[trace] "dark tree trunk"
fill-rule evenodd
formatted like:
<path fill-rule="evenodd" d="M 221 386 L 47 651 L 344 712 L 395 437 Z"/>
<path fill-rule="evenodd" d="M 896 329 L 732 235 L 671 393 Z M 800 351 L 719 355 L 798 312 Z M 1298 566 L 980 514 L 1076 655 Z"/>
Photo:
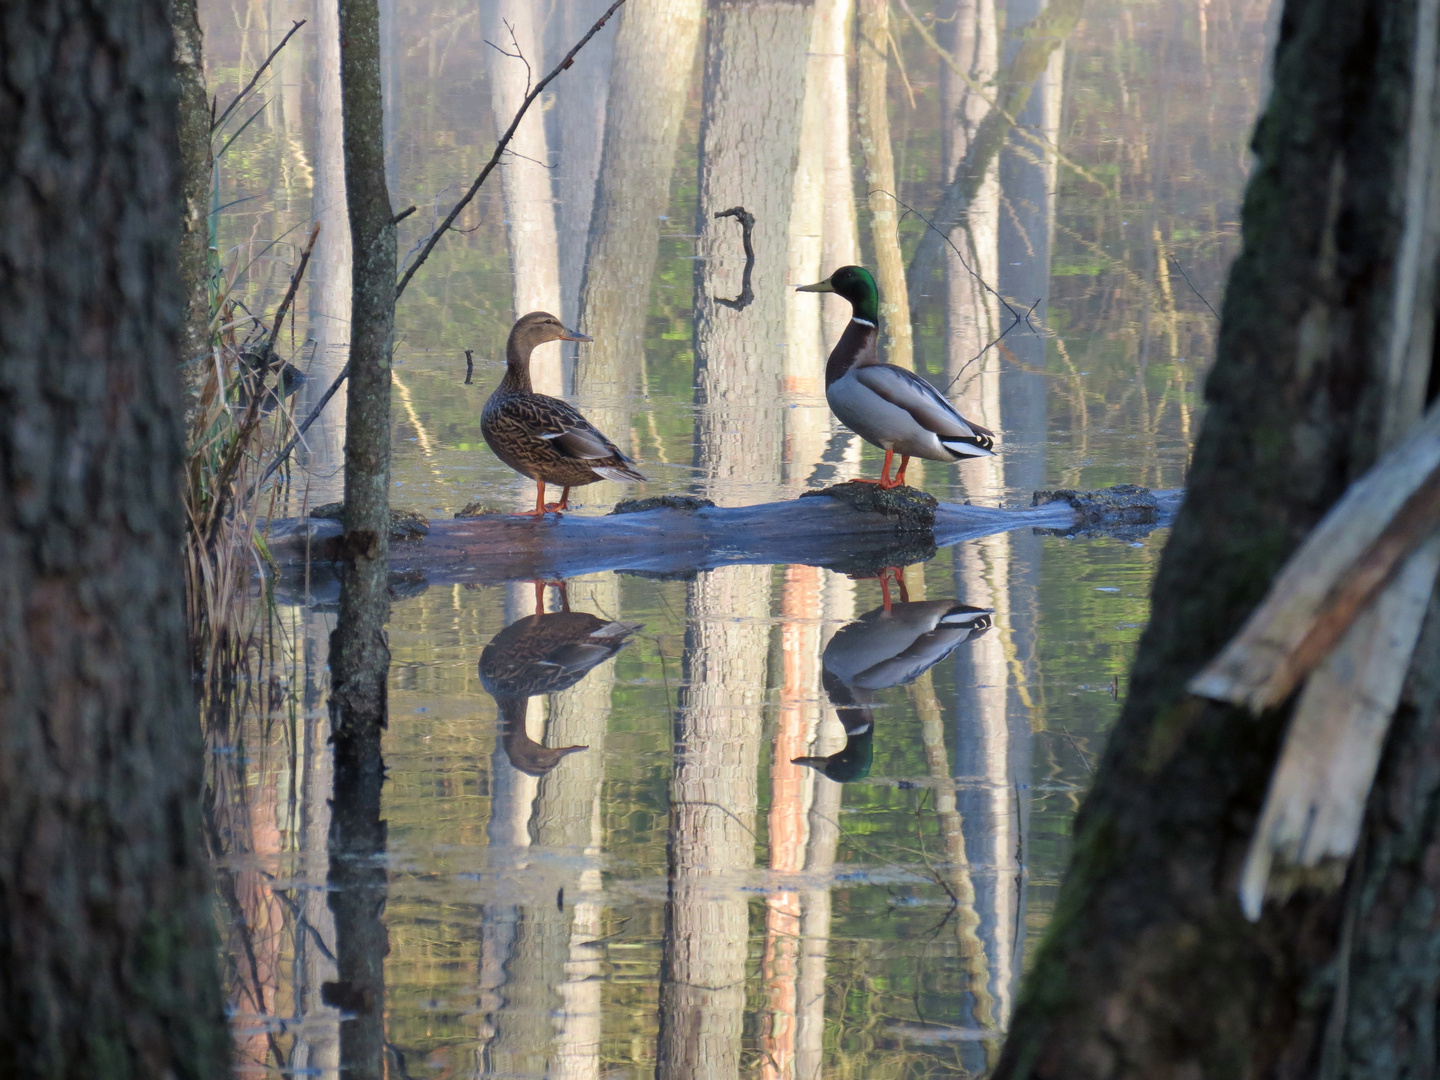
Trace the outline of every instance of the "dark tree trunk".
<path fill-rule="evenodd" d="M 337 978 L 329 999 L 347 1014 L 341 1025 L 341 1071 L 348 1077 L 383 1077 L 385 995 L 383 985 L 385 869 L 382 862 L 386 830 L 379 816 L 383 772 L 381 734 L 386 722 L 389 652 L 384 629 L 388 614 L 390 394 L 396 275 L 396 234 L 385 175 L 383 105 L 380 70 L 380 21 L 377 0 L 339 0 L 339 20 L 345 172 L 353 263 L 346 439 L 340 606 L 331 651 L 332 690 L 331 711 L 335 765 L 335 789 L 331 832 L 330 905 L 335 914 Z"/>
<path fill-rule="evenodd" d="M 384 174 L 383 109 L 380 78 L 378 6 L 375 0 L 342 0 L 339 7 L 345 168 L 353 259 L 350 364 L 347 398 L 342 594 L 332 657 L 334 696 L 341 710 L 336 721 L 343 728 L 384 725 L 389 654 L 383 629 L 388 616 L 390 394 L 396 275 L 395 225 Z"/>
<path fill-rule="evenodd" d="M 1344 490 L 1418 413 L 1430 367 L 1435 211 L 1425 198 L 1433 165 L 1434 0 L 1289 0 L 1282 20 L 1272 100 L 1255 136 L 1257 160 L 1243 212 L 1244 247 L 1227 290 L 1217 361 L 1206 390 L 1210 408 L 1193 463 L 1188 494 L 1155 582 L 1151 622 L 1139 647 L 1130 694 L 1091 793 L 1076 820 L 1075 854 L 1049 935 L 1028 978 L 997 1077 L 1171 1077 L 1432 1076 L 1436 1070 L 1436 898 L 1440 751 L 1435 665 L 1440 629 L 1433 617 L 1421 640 L 1408 694 L 1374 795 L 1362 863 L 1342 892 L 1303 889 L 1282 905 L 1268 904 L 1258 925 L 1245 921 L 1236 898 L 1238 876 L 1288 715 L 1288 706 L 1260 718 L 1185 696 L 1184 683 L 1241 625 L 1289 554 Z"/>
<path fill-rule="evenodd" d="M 183 307 L 175 266 L 181 213 L 173 43 L 165 0 L 34 0 L 0 6 L 0 692 L 0 1076 L 217 1078 L 226 1071 L 226 1040 L 199 827 L 200 735 L 187 678 L 182 606 L 179 395 L 175 377 Z"/>
<path fill-rule="evenodd" d="M 197 0 L 170 0 L 170 18 L 175 41 L 175 70 L 178 89 L 178 127 L 181 171 L 182 229 L 179 264 L 182 294 L 186 308 L 179 351 L 182 362 L 193 361 L 205 351 L 209 342 L 209 301 L 208 208 L 212 170 L 210 147 L 210 114 L 203 69 L 203 39 L 198 19 Z M 185 370 L 184 386 L 198 388 L 203 365 L 191 363 Z"/>

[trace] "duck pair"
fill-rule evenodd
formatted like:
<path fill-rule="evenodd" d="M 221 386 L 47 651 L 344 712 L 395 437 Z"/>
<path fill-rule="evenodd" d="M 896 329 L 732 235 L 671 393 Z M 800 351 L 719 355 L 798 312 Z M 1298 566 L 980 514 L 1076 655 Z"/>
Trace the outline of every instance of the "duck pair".
<path fill-rule="evenodd" d="M 911 371 L 878 360 L 879 294 L 873 275 L 862 267 L 846 265 L 821 282 L 799 287 L 800 292 L 834 292 L 851 302 L 853 317 L 826 362 L 826 397 L 834 415 L 863 438 L 886 452 L 880 480 L 865 480 L 886 489 L 902 485 L 911 457 L 951 463 L 993 453 L 994 433 L 964 418 L 931 384 Z M 517 321 L 507 342 L 507 372 L 482 412 L 482 435 L 492 450 L 507 466 L 537 482 L 536 506 L 526 517 L 567 510 L 569 489 L 606 479 L 624 482 L 643 482 L 646 478 L 633 467 L 635 463 L 567 401 L 534 392 L 529 373 L 531 355 L 537 346 L 555 340 L 586 342 L 593 339 L 569 329 L 548 312 L 532 312 Z M 563 488 L 558 503 L 545 503 L 546 484 Z M 897 453 L 901 461 L 892 478 L 891 469 Z"/>

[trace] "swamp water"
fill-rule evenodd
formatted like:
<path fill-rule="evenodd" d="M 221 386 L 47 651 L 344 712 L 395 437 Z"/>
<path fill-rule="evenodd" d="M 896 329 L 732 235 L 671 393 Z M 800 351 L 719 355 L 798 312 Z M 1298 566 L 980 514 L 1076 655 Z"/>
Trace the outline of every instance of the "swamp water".
<path fill-rule="evenodd" d="M 355 848 L 348 816 L 332 814 L 326 646 L 335 615 L 322 572 L 278 582 L 247 706 L 210 730 L 210 813 L 238 1076 L 339 1074 L 341 1017 L 362 1003 L 334 984 L 338 938 L 363 941 L 383 974 L 383 1045 L 344 1074 L 394 1077 L 760 1077 L 983 1075 L 996 1053 L 1067 860 L 1071 822 L 1122 696 L 1164 533 L 1074 538 L 1027 530 L 967 541 L 902 570 L 908 604 L 944 601 L 992 612 L 906 667 L 886 630 L 929 611 L 903 604 L 881 581 L 806 565 L 731 565 L 684 580 L 609 573 L 533 585 L 396 585 L 380 846 L 361 857 L 375 870 L 373 917 L 337 919 L 328 902 L 333 851 Z M 477 416 L 497 380 L 515 311 L 548 308 L 597 340 L 568 356 L 537 351 L 537 383 L 565 393 L 636 458 L 651 481 L 641 490 L 601 484 L 573 492 L 581 514 L 636 494 L 699 494 L 725 506 L 783 498 L 878 469 L 878 455 L 833 424 L 823 400 L 823 359 L 849 312 L 834 298 L 795 294 L 836 262 L 875 260 L 870 221 L 895 203 L 872 189 L 855 130 L 856 62 L 845 7 L 631 1 L 538 105 L 511 157 L 447 236 L 398 304 L 394 395 L 394 505 L 447 517 L 472 500 L 522 510 L 534 498 L 483 446 Z M 914 364 L 1001 438 L 1001 456 L 952 467 L 912 462 L 910 477 L 941 499 L 1027 505 L 1038 487 L 1182 486 L 1258 108 L 1269 5 L 1260 0 L 1093 0 L 1039 85 L 938 272 L 915 300 Z M 296 19 L 309 19 L 261 83 L 265 107 L 220 159 L 216 245 L 226 266 L 246 267 L 233 294 L 254 312 L 273 310 L 311 220 L 323 223 L 289 354 L 310 374 L 293 407 L 301 414 L 345 363 L 348 259 L 333 5 L 244 0 L 202 2 L 211 85 L 224 105 Z M 538 71 L 574 41 L 604 8 L 584 1 L 385 2 L 384 63 L 393 204 L 420 209 L 401 224 L 400 252 L 411 251 L 476 174 L 526 88 L 518 47 Z M 890 124 L 899 199 L 928 214 L 983 110 L 898 6 L 891 9 Z M 984 83 L 1015 46 L 1005 33 L 1034 15 L 1034 4 L 913 6 L 920 24 Z M 311 432 L 283 493 L 287 514 L 338 498 L 343 394 Z M 742 259 L 738 224 L 712 215 L 739 203 L 756 214 L 754 301 L 739 311 Z M 542 637 L 567 649 L 563 674 L 506 664 Z M 899 226 L 907 256 L 925 227 L 914 215 Z"/>

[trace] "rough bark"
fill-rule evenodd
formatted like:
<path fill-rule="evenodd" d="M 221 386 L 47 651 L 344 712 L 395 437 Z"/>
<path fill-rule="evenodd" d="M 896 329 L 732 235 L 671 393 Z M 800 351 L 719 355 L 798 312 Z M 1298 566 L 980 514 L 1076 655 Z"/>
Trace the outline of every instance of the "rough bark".
<path fill-rule="evenodd" d="M 330 906 L 336 918 L 336 981 L 329 989 L 326 1002 L 341 1009 L 340 1056 L 347 1077 L 383 1077 L 385 996 L 383 984 L 385 869 L 378 856 L 385 848 L 385 827 L 379 816 L 383 768 L 380 736 L 386 724 L 389 653 L 384 627 L 388 617 L 390 378 L 394 323 L 396 234 L 385 176 L 383 104 L 380 73 L 380 24 L 377 0 L 340 0 L 339 19 L 345 174 L 353 264 L 345 452 L 344 503 L 339 614 L 331 645 L 331 716 L 336 776 L 330 835 Z"/>
<path fill-rule="evenodd" d="M 345 171 L 351 240 L 355 258 L 352 281 L 350 371 L 348 385 L 340 611 L 331 656 L 337 737 L 356 735 L 385 724 L 389 652 L 383 629 L 388 616 L 390 377 L 394 327 L 396 232 L 384 173 L 383 110 L 380 79 L 379 24 L 377 0 L 342 0 L 339 8 Z"/>
<path fill-rule="evenodd" d="M 886 361 L 908 369 L 913 368 L 913 338 L 905 270 L 898 237 L 899 204 L 888 112 L 888 56 L 890 51 L 889 0 L 858 0 L 859 28 L 857 44 L 858 102 L 858 131 L 864 158 L 871 231 L 881 302 L 881 321 Z"/>
<path fill-rule="evenodd" d="M 1416 38 L 1416 3 L 1379 0 L 1365 4 L 1291 0 L 1282 19 L 1272 99 L 1254 140 L 1257 158 L 1243 213 L 1244 247 L 1227 289 L 1217 360 L 1206 391 L 1210 407 L 1192 466 L 1190 491 L 1162 560 L 1125 707 L 1076 827 L 1076 851 L 1049 934 L 1031 973 L 997 1075 L 1001 1077 L 1284 1077 L 1313 1075 L 1331 1030 L 1344 1032 L 1350 1063 L 1375 1052 L 1389 1059 L 1388 1071 L 1368 1072 L 1329 1053 L 1332 1075 L 1433 1075 L 1433 974 L 1418 971 L 1435 935 L 1406 894 L 1418 877 L 1435 805 L 1428 767 L 1435 751 L 1405 750 L 1405 741 L 1430 737 L 1433 712 L 1415 708 L 1413 722 L 1401 724 L 1373 804 L 1377 860 L 1368 864 L 1353 930 L 1346 930 L 1345 895 L 1305 889 L 1252 925 L 1240 915 L 1236 881 L 1288 712 L 1281 708 L 1259 718 L 1183 696 L 1183 684 L 1237 630 L 1302 537 L 1379 452 L 1388 388 L 1397 385 L 1387 359 L 1397 324 L 1396 272 L 1404 233 L 1407 132 Z M 1414 961 L 1387 972 L 1382 962 L 1407 936 Z M 1433 318 L 1434 296 L 1415 295 L 1416 319 Z M 1387 979 L 1410 995 L 1390 1002 Z M 1337 970 L 1345 990 L 1335 1011 Z"/>
<path fill-rule="evenodd" d="M 226 1042 L 199 827 L 200 733 L 191 698 L 182 612 L 179 359 L 184 304 L 175 266 L 182 212 L 173 37 L 164 0 L 36 0 L 0 8 L 0 405 L 0 993 L 0 1075 L 213 1078 L 226 1070 Z"/>
<path fill-rule="evenodd" d="M 170 20 L 175 43 L 175 70 L 178 88 L 178 127 L 183 207 L 179 267 L 182 293 L 186 307 L 180 347 L 181 363 L 200 357 L 209 344 L 209 285 L 208 206 L 211 185 L 210 114 L 203 69 L 203 45 L 196 0 L 170 0 Z M 184 385 L 191 394 L 198 388 L 200 364 L 185 368 Z"/>
<path fill-rule="evenodd" d="M 805 54 L 810 38 L 812 7 L 799 2 L 715 0 L 710 6 L 701 121 L 695 329 L 696 355 L 696 460 L 706 493 L 722 503 L 755 502 L 753 485 L 778 483 L 783 422 L 779 398 L 784 363 L 785 281 L 794 167 L 799 145 Z M 740 204 L 754 215 L 753 302 L 740 310 L 719 302 L 739 295 L 744 259 L 739 228 L 734 219 L 715 220 L 715 213 Z"/>

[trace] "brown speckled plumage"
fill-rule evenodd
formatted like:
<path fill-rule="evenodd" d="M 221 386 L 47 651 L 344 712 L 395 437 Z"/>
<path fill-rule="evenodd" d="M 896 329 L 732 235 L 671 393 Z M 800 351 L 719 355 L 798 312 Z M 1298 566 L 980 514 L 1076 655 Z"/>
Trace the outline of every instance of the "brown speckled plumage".
<path fill-rule="evenodd" d="M 496 456 L 514 470 L 538 482 L 536 513 L 565 509 L 569 487 L 583 486 L 604 479 L 642 483 L 647 478 L 630 467 L 634 463 L 566 401 L 533 392 L 529 372 L 531 353 L 536 346 L 552 340 L 590 340 L 565 328 L 552 314 L 534 311 L 520 319 L 512 329 L 507 346 L 507 374 L 485 404 L 481 425 L 482 435 Z M 558 504 L 547 505 L 542 501 L 546 483 L 567 489 Z"/>
<path fill-rule="evenodd" d="M 495 696 L 531 696 L 561 691 L 573 685 L 594 667 L 617 653 L 640 626 L 635 623 L 607 621 L 589 613 L 564 611 L 527 616 L 507 626 L 484 647 L 479 664 L 479 674 L 486 689 Z"/>

